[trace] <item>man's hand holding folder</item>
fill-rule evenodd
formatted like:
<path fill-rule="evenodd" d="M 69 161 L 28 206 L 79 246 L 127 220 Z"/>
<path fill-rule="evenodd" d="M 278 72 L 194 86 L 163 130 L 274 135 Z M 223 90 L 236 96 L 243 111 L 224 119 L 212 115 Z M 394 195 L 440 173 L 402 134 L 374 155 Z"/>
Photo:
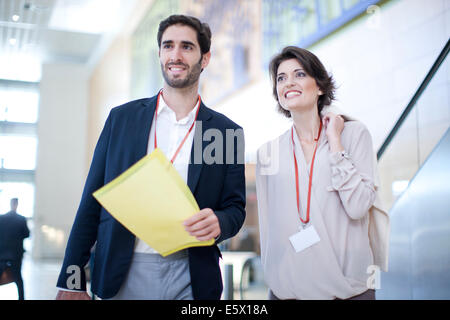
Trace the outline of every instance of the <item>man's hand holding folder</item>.
<path fill-rule="evenodd" d="M 207 241 L 212 239 L 216 239 L 220 234 L 220 227 L 219 222 L 217 217 L 211 209 L 207 208 L 200 211 L 186 220 L 184 222 L 185 230 L 192 236 L 196 237 L 198 241 Z"/>

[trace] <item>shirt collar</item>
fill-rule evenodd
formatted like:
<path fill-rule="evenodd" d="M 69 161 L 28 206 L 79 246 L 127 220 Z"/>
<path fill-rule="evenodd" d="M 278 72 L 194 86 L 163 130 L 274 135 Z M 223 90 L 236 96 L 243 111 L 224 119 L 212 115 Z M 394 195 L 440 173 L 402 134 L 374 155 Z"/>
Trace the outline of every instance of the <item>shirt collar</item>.
<path fill-rule="evenodd" d="M 191 110 L 187 116 L 177 121 L 176 120 L 176 115 L 174 111 L 168 106 L 164 99 L 162 93 L 159 100 L 158 113 L 157 111 L 158 118 L 162 113 L 162 115 L 166 115 L 172 119 L 176 122 L 180 124 L 184 124 L 191 123 L 195 117 L 196 112 L 199 107 L 199 98 L 194 108 Z"/>

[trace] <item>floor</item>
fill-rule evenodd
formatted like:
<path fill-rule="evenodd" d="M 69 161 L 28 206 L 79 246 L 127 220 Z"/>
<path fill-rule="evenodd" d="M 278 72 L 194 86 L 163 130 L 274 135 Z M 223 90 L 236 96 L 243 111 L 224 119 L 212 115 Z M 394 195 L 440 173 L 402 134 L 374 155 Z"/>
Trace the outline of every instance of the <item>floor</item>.
<path fill-rule="evenodd" d="M 57 260 L 41 260 L 37 261 L 32 259 L 27 253 L 24 256 L 22 268 L 22 274 L 24 285 L 25 299 L 30 300 L 42 300 L 55 299 L 57 290 L 56 285 L 57 277 L 59 273 L 61 265 L 61 261 Z M 7 285 L 0 286 L 0 300 L 16 300 L 18 297 L 16 284 L 12 283 Z"/>
<path fill-rule="evenodd" d="M 25 299 L 30 300 L 51 300 L 55 299 L 57 292 L 56 284 L 62 261 L 60 260 L 34 260 L 27 252 L 24 257 L 22 269 L 22 275 L 24 282 Z M 267 288 L 261 280 L 257 270 L 255 280 L 248 284 L 242 292 L 242 300 L 263 300 L 267 299 Z M 16 284 L 11 284 L 0 286 L 0 300 L 16 300 L 18 297 Z M 241 300 L 241 293 L 235 280 L 233 300 Z"/>

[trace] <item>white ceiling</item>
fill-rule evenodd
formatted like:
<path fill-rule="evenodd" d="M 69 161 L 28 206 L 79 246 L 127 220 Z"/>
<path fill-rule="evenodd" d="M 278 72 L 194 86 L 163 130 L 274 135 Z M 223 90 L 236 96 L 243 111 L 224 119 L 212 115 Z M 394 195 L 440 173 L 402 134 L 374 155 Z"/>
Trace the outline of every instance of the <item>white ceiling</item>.
<path fill-rule="evenodd" d="M 28 81 L 39 81 L 41 63 L 77 63 L 92 66 L 115 35 L 128 18 L 137 1 L 133 0 L 0 0 L 0 78 Z"/>

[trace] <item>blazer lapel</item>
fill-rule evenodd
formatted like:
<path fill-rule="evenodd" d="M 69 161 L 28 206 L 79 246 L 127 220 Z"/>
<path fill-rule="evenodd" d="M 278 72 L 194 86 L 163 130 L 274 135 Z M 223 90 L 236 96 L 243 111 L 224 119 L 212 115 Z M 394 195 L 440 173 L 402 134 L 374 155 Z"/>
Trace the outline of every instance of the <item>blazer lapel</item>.
<path fill-rule="evenodd" d="M 147 99 L 143 102 L 144 106 L 137 112 L 136 116 L 137 118 L 135 131 L 137 135 L 135 140 L 136 144 L 132 148 L 134 149 L 134 153 L 135 161 L 138 161 L 146 155 L 149 141 L 149 136 L 154 114 L 156 108 L 156 104 L 157 96 Z"/>
<path fill-rule="evenodd" d="M 203 152 L 209 142 L 203 140 L 203 136 L 205 131 L 209 129 L 212 125 L 210 120 L 212 116 L 207 107 L 202 103 L 201 103 L 199 112 L 197 118 L 194 135 L 194 140 L 192 145 L 190 163 L 189 162 L 187 184 L 193 194 L 194 194 L 200 175 L 203 165 Z"/>

